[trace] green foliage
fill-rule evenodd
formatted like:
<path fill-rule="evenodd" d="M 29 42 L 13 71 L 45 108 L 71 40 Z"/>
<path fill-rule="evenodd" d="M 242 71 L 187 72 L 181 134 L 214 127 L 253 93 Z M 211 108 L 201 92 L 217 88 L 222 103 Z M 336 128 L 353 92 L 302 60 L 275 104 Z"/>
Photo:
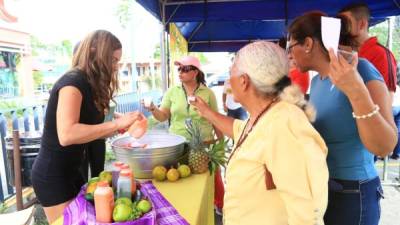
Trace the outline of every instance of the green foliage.
<path fill-rule="evenodd" d="M 114 152 L 111 150 L 107 150 L 105 154 L 105 162 L 109 162 L 115 160 L 116 160 L 116 158 Z"/>
<path fill-rule="evenodd" d="M 8 208 L 5 204 L 6 203 L 0 202 L 0 214 L 2 214 L 6 212 Z"/>
<path fill-rule="evenodd" d="M 370 36 L 377 36 L 377 37 L 379 41 L 382 45 L 386 46 L 388 41 L 388 22 L 383 22 L 381 23 L 376 25 L 370 28 L 369 31 Z M 400 58 L 400 23 L 395 23 L 392 36 L 392 51 L 396 59 L 399 60 Z"/>
<path fill-rule="evenodd" d="M 72 57 L 73 46 L 70 40 L 64 40 L 58 43 L 54 44 L 45 43 L 40 40 L 36 37 L 35 36 L 31 36 L 31 40 L 32 54 L 34 56 L 38 56 L 42 54 L 42 52 L 46 52 L 50 55 L 54 56 L 54 58 L 57 56 L 65 56 Z"/>
<path fill-rule="evenodd" d="M 194 56 L 198 58 L 201 64 L 207 64 L 209 62 L 207 58 L 204 54 L 205 53 L 199 52 L 190 52 L 189 55 Z"/>
<path fill-rule="evenodd" d="M 157 44 L 155 48 L 155 50 L 153 54 L 153 58 L 158 61 L 161 60 L 161 51 L 160 44 Z"/>
<path fill-rule="evenodd" d="M 142 76 L 141 77 L 141 82 L 145 83 L 149 88 L 152 88 L 152 82 L 153 76 L 148 75 L 144 75 Z M 155 82 L 155 89 L 161 89 L 162 85 L 162 81 L 161 76 L 157 75 L 154 76 Z"/>
<path fill-rule="evenodd" d="M 125 29 L 127 26 L 132 17 L 133 5 L 134 1 L 132 0 L 119 0 L 117 8 L 115 14 L 116 17 L 117 15 L 121 27 Z"/>
<path fill-rule="evenodd" d="M 61 44 L 63 48 L 64 54 L 65 54 L 69 57 L 72 57 L 73 51 L 73 46 L 70 40 L 63 40 L 61 43 Z"/>
<path fill-rule="evenodd" d="M 33 72 L 32 76 L 33 74 L 34 86 L 35 88 L 39 87 L 43 82 L 43 73 L 40 71 L 33 71 Z"/>
<path fill-rule="evenodd" d="M 208 167 L 209 165 L 209 171 L 211 175 L 219 166 L 221 166 L 225 167 L 226 161 L 227 163 L 227 158 L 225 154 L 225 151 L 229 140 L 223 141 L 225 140 L 220 140 L 215 143 L 216 144 L 211 144 L 208 149 L 207 154 L 209 155 L 210 161 Z"/>
<path fill-rule="evenodd" d="M 5 113 L 5 117 L 9 119 L 11 118 L 11 113 L 9 111 L 13 109 L 17 109 L 17 116 L 22 116 L 23 114 L 23 112 L 21 108 L 21 104 L 20 104 L 16 101 L 11 101 L 13 100 L 8 101 L 4 100 L 5 101 L 0 101 L 0 111 L 5 111 L 8 113 Z"/>

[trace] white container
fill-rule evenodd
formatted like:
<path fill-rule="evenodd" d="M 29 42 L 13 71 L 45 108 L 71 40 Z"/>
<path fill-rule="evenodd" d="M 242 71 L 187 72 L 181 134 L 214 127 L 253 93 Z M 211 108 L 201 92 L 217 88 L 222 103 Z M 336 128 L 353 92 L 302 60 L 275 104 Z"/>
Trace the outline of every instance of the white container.
<path fill-rule="evenodd" d="M 131 175 L 132 173 L 130 169 L 124 169 L 123 171 L 122 169 L 119 175 L 117 186 L 117 198 L 125 197 L 130 198 L 132 197 L 132 175 Z"/>
<path fill-rule="evenodd" d="M 118 161 L 117 161 L 112 164 L 112 186 L 115 190 L 116 189 L 118 180 L 119 174 L 121 170 L 121 168 L 120 168 L 123 164 L 122 162 Z"/>

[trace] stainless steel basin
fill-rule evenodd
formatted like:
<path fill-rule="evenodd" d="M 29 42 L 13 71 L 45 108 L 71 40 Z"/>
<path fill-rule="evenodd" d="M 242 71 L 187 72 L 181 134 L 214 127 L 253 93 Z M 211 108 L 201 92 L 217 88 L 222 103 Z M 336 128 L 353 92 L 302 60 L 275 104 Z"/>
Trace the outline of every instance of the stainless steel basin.
<path fill-rule="evenodd" d="M 111 145 L 117 160 L 129 164 L 133 171 L 135 177 L 143 179 L 152 178 L 152 170 L 155 166 L 162 165 L 166 166 L 167 168 L 172 165 L 176 165 L 179 159 L 183 157 L 184 153 L 184 144 L 186 140 L 184 137 L 172 134 L 164 133 L 148 133 L 139 139 L 135 139 L 129 136 L 121 137 L 112 141 Z M 129 143 L 136 142 L 143 144 L 147 144 L 147 148 L 136 148 L 128 147 Z"/>

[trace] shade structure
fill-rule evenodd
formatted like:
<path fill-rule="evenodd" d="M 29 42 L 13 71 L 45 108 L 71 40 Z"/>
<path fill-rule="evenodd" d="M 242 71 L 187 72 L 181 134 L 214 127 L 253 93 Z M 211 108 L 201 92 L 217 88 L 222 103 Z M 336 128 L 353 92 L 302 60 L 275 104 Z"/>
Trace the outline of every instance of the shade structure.
<path fill-rule="evenodd" d="M 316 10 L 320 10 L 332 16 L 336 15 L 337 11 L 349 4 L 356 1 L 352 0 L 269 0 L 211 0 L 205 1 L 195 0 L 191 1 L 173 0 L 136 0 L 140 4 L 157 18 L 167 24 L 172 22 L 176 24 L 188 42 L 188 47 L 189 51 L 236 51 L 245 44 L 255 40 L 276 40 L 285 35 L 287 26 L 291 20 L 307 11 Z M 372 24 L 385 20 L 386 17 L 400 14 L 400 4 L 395 0 L 368 0 L 363 2 L 368 4 L 371 10 L 372 18 Z M 165 17 L 162 16 L 164 11 Z"/>

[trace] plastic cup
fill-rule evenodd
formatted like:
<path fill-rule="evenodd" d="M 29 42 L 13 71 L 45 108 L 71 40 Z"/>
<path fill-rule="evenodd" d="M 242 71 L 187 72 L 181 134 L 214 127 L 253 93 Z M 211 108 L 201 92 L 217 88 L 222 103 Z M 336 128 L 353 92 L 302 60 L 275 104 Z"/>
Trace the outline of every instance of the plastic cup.
<path fill-rule="evenodd" d="M 143 100 L 145 108 L 146 107 L 150 107 L 152 103 L 152 98 L 150 97 L 145 97 Z"/>
<path fill-rule="evenodd" d="M 338 54 L 339 54 L 345 58 L 348 63 L 352 63 L 353 59 L 355 55 L 355 52 L 353 51 L 349 52 L 351 51 L 347 51 L 339 49 L 338 50 Z"/>
<path fill-rule="evenodd" d="M 188 104 L 192 104 L 190 103 L 193 102 L 197 99 L 196 98 L 195 96 L 188 96 Z"/>

